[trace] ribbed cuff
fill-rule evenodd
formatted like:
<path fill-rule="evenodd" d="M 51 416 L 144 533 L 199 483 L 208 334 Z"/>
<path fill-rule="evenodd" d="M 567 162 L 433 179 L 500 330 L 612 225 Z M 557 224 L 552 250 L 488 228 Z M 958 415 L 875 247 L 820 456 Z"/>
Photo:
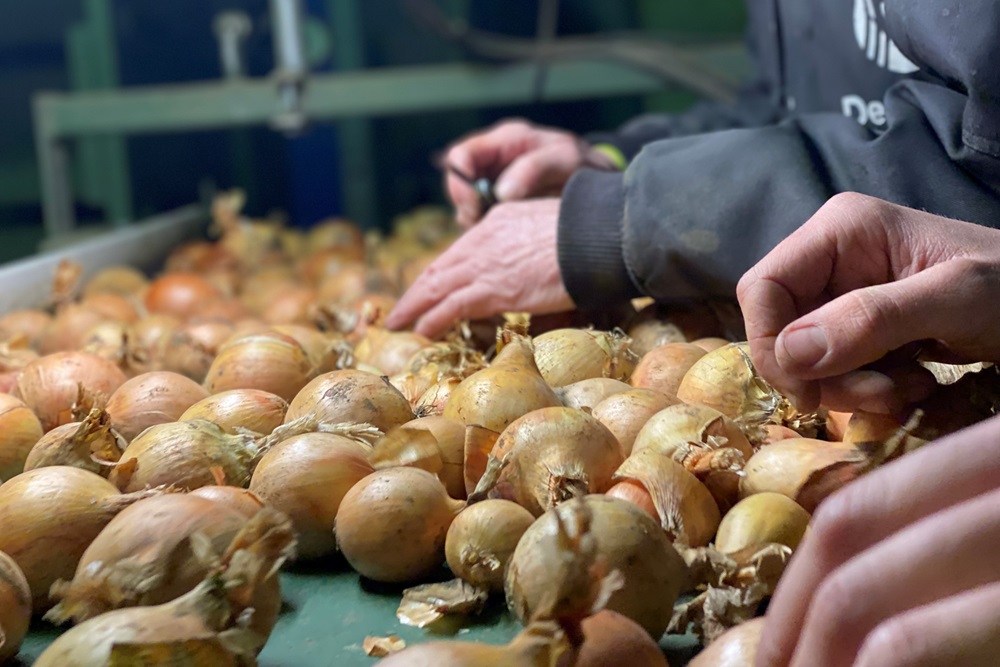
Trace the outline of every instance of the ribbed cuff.
<path fill-rule="evenodd" d="M 579 308 L 601 308 L 624 302 L 641 295 L 629 273 L 624 258 L 622 240 L 625 198 L 622 173 L 583 169 L 576 172 L 564 189 L 561 206 L 557 242 L 559 263 L 565 288 Z"/>

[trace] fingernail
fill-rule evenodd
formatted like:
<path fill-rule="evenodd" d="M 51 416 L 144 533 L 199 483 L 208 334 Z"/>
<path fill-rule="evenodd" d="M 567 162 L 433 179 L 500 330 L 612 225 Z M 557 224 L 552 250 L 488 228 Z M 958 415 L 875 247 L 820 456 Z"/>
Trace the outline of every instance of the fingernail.
<path fill-rule="evenodd" d="M 781 334 L 780 341 L 785 353 L 789 357 L 800 367 L 811 367 L 817 364 L 826 354 L 828 350 L 828 342 L 824 330 L 817 326 L 807 326 Z"/>
<path fill-rule="evenodd" d="M 499 201 L 509 201 L 521 198 L 521 189 L 516 182 L 508 180 L 502 180 L 495 186 L 495 195 Z"/>

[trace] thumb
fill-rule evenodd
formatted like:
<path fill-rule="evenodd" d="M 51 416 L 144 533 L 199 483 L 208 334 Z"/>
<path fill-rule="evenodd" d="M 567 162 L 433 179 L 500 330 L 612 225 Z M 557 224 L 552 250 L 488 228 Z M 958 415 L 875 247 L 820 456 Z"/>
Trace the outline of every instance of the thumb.
<path fill-rule="evenodd" d="M 573 172 L 579 167 L 581 160 L 580 152 L 572 142 L 558 142 L 544 145 L 519 156 L 510 163 L 497 180 L 495 190 L 498 200 L 503 201 L 519 200 L 539 196 L 554 189 L 560 191 Z"/>
<path fill-rule="evenodd" d="M 854 290 L 835 299 L 785 327 L 775 342 L 775 356 L 778 364 L 785 373 L 801 379 L 819 379 L 845 373 L 861 367 L 910 342 L 934 338 L 953 348 L 971 344 L 984 348 L 984 338 L 997 337 L 997 333 L 991 333 L 988 308 L 990 278 L 971 260 L 961 259 L 943 263 L 898 281 Z"/>

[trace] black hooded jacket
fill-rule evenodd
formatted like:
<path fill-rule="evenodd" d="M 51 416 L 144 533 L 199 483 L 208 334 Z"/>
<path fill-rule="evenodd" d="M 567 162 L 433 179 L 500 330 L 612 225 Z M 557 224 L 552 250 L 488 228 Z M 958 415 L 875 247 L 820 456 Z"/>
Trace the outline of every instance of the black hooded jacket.
<path fill-rule="evenodd" d="M 578 306 L 594 308 L 644 295 L 666 302 L 712 297 L 732 297 L 739 277 L 839 191 L 854 191 L 946 216 L 1000 228 L 1000 0 L 749 0 L 749 46 L 760 76 L 732 108 L 704 103 L 681 115 L 640 117 L 614 133 L 590 138 L 616 145 L 631 162 L 625 172 L 578 171 L 563 192 L 558 238 L 560 267 L 566 287 Z"/>

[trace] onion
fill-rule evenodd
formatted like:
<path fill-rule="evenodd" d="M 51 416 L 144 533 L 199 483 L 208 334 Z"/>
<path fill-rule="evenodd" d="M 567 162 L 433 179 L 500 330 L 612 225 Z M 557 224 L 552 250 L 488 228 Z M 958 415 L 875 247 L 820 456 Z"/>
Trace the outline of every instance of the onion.
<path fill-rule="evenodd" d="M 331 433 L 308 433 L 284 440 L 275 446 L 262 457 L 250 481 L 250 490 L 255 493 L 268 505 L 288 515 L 293 524 L 298 544 L 299 558 L 310 559 L 328 555 L 337 550 L 332 528 L 344 495 L 357 483 L 375 470 L 367 459 L 368 448 L 356 441 Z"/>
<path fill-rule="evenodd" d="M 555 329 L 534 338 L 534 356 L 540 373 L 550 386 L 559 387 L 590 378 L 604 377 L 625 380 L 631 375 L 637 358 L 628 347 L 629 339 L 612 333 L 591 331 L 580 329 Z"/>
<path fill-rule="evenodd" d="M 38 350 L 43 354 L 51 354 L 57 352 L 76 350 L 82 347 L 88 332 L 108 318 L 96 311 L 80 304 L 68 303 L 61 307 L 38 341 Z"/>
<path fill-rule="evenodd" d="M 829 442 L 804 438 L 795 438 L 780 441 L 762 448 L 747 461 L 741 487 L 741 493 L 744 497 L 768 491 L 782 494 L 796 501 L 808 512 L 813 512 L 820 501 L 862 473 L 866 468 L 868 461 L 866 456 L 851 443 Z"/>
<path fill-rule="evenodd" d="M 86 296 L 81 302 L 82 306 L 98 313 L 108 320 L 129 324 L 138 321 L 140 314 L 137 307 L 132 298 L 118 294 L 106 292 Z"/>
<path fill-rule="evenodd" d="M 174 333 L 180 326 L 180 320 L 174 316 L 162 314 L 145 316 L 129 328 L 129 348 L 132 357 L 143 362 L 146 368 L 151 369 L 157 368 L 161 362 Z"/>
<path fill-rule="evenodd" d="M 747 459 L 753 455 L 753 449 L 743 432 L 735 422 L 715 409 L 700 405 L 690 405 L 680 403 L 668 407 L 652 416 L 638 433 L 633 446 L 633 452 L 645 449 L 652 449 L 671 456 L 685 444 L 706 450 L 718 450 L 724 448 L 732 448 L 741 453 Z"/>
<path fill-rule="evenodd" d="M 128 442 L 150 426 L 179 420 L 184 411 L 200 400 L 209 396 L 208 392 L 196 382 L 176 373 L 165 371 L 159 371 L 142 374 L 125 382 L 109 398 L 106 408 L 110 415 L 113 428 Z"/>
<path fill-rule="evenodd" d="M 715 534 L 720 522 L 720 510 L 710 490 L 679 463 L 659 453 L 648 449 L 635 452 L 624 462 L 614 475 L 614 481 L 631 481 L 642 487 L 649 495 L 661 525 L 672 541 L 678 541 L 686 545 L 695 547 L 707 545 Z M 647 503 L 642 499 L 637 505 L 646 510 Z"/>
<path fill-rule="evenodd" d="M 284 291 L 299 288 L 292 273 L 283 267 L 267 267 L 269 268 L 251 276 L 245 280 L 241 290 L 240 301 L 250 312 L 258 316 L 262 316 L 264 312 L 275 299 Z"/>
<path fill-rule="evenodd" d="M 182 659 L 209 665 L 252 664 L 254 653 L 260 650 L 268 634 L 259 635 L 253 627 L 245 627 L 245 619 L 251 615 L 250 606 L 260 604 L 256 593 L 263 587 L 272 586 L 278 570 L 291 547 L 292 539 L 290 527 L 279 514 L 265 509 L 247 523 L 220 559 L 220 568 L 187 594 L 163 605 L 120 609 L 106 613 L 72 628 L 55 640 L 34 663 L 38 667 L 105 667 L 110 664 L 148 664 L 149 660 L 159 663 L 164 650 L 169 655 L 178 655 L 169 647 L 188 646 L 191 652 L 184 651 Z"/>
<path fill-rule="evenodd" d="M 825 425 L 827 438 L 832 441 L 840 441 L 844 440 L 852 414 L 853 413 L 833 411 L 831 409 L 827 414 Z"/>
<path fill-rule="evenodd" d="M 205 379 L 205 386 L 212 394 L 232 389 L 257 389 L 270 392 L 290 401 L 316 376 L 318 370 L 301 345 L 291 338 L 277 333 L 245 337 L 230 341 L 220 349 L 211 366 Z"/>
<path fill-rule="evenodd" d="M 561 405 L 558 397 L 540 374 L 535 362 L 531 341 L 506 330 L 502 335 L 506 343 L 490 366 L 469 376 L 453 391 L 447 401 L 443 415 L 467 425 L 476 425 L 500 433 L 514 420 L 533 410 Z"/>
<path fill-rule="evenodd" d="M 700 304 L 667 307 L 659 304 L 652 304 L 639 311 L 626 328 L 626 332 L 632 340 L 632 348 L 638 355 L 645 355 L 651 350 L 663 344 L 689 341 L 709 336 L 717 336 L 722 333 L 723 327 L 714 311 L 708 305 Z"/>
<path fill-rule="evenodd" d="M 28 407 L 35 412 L 45 431 L 73 421 L 72 409 L 80 394 L 81 388 L 90 395 L 108 397 L 126 381 L 125 375 L 114 363 L 87 352 L 60 352 L 43 357 L 27 365 L 21 373 L 18 383 L 18 392 Z"/>
<path fill-rule="evenodd" d="M 420 396 L 413 405 L 414 412 L 417 417 L 439 416 L 443 414 L 448 400 L 453 392 L 461 383 L 462 379 L 455 377 L 448 377 L 433 385 Z"/>
<path fill-rule="evenodd" d="M 131 363 L 128 345 L 128 325 L 120 322 L 107 320 L 97 325 L 87 332 L 80 345 L 81 350 L 92 353 L 116 364 L 127 374 L 131 375 Z"/>
<path fill-rule="evenodd" d="M 312 252 L 297 262 L 297 268 L 300 278 L 308 285 L 312 286 L 319 285 L 325 278 L 358 265 L 364 258 L 351 251 L 346 252 L 342 249 L 328 248 Z"/>
<path fill-rule="evenodd" d="M 689 663 L 689 667 L 753 667 L 765 622 L 765 617 L 757 617 L 729 629 L 711 643 Z"/>
<path fill-rule="evenodd" d="M 319 281 L 318 298 L 322 303 L 346 304 L 354 301 L 366 294 L 375 285 L 370 285 L 368 268 L 363 263 L 348 263 L 338 270 L 328 274 Z"/>
<path fill-rule="evenodd" d="M 81 557 L 71 581 L 57 582 L 52 589 L 52 598 L 60 602 L 47 614 L 46 619 L 59 623 L 69 619 L 78 623 L 114 609 L 166 603 L 190 591 L 206 576 L 209 564 L 195 558 L 190 539 L 195 532 L 208 539 L 214 553 L 220 555 L 247 521 L 243 515 L 218 505 L 207 499 L 181 494 L 171 494 L 146 499 L 136 503 L 113 518 L 91 543 Z"/>
<path fill-rule="evenodd" d="M 440 416 L 430 416 L 416 419 L 405 423 L 399 429 L 406 431 L 426 431 L 435 439 L 441 460 L 441 467 L 437 474 L 452 498 L 465 499 L 466 495 L 465 478 L 465 450 L 466 430 L 459 422 Z"/>
<path fill-rule="evenodd" d="M 445 550 L 447 563 L 456 576 L 475 586 L 502 593 L 507 566 L 521 537 L 535 519 L 532 514 L 515 503 L 504 500 L 486 500 L 462 509 L 451 525 L 446 535 Z"/>
<path fill-rule="evenodd" d="M 631 667 L 668 667 L 667 661 L 657 643 L 638 625 L 627 617 L 610 610 L 603 610 L 583 620 L 582 625 L 584 640 L 573 660 L 560 660 L 557 667 L 606 667 L 610 665 L 627 665 Z"/>
<path fill-rule="evenodd" d="M 124 296 L 140 296 L 148 286 L 149 282 L 145 275 L 133 267 L 121 265 L 104 268 L 96 273 L 84 286 L 82 293 L 84 297 L 105 293 L 109 293 Z"/>
<path fill-rule="evenodd" d="M 674 604 L 687 578 L 686 565 L 655 521 L 641 510 L 627 502 L 590 494 L 582 499 L 589 511 L 589 532 L 593 537 L 597 558 L 603 558 L 608 571 L 619 570 L 624 580 L 623 587 L 612 593 L 605 607 L 624 615 L 640 625 L 654 638 L 659 638 L 668 625 Z M 576 519 L 574 503 L 563 503 L 550 510 L 529 527 L 518 544 L 507 571 L 505 587 L 508 606 L 523 623 L 534 616 L 552 588 L 552 575 L 562 569 L 564 558 L 559 544 L 566 536 L 559 531 L 559 524 L 567 525 Z"/>
<path fill-rule="evenodd" d="M 344 497 L 337 512 L 334 530 L 338 547 L 352 567 L 362 575 L 376 581 L 389 582 L 406 582 L 421 579 L 433 573 L 444 562 L 446 534 L 456 514 L 465 504 L 451 499 L 440 482 L 434 475 L 416 468 L 398 467 L 375 472 L 358 482 Z"/>
<path fill-rule="evenodd" d="M 448 641 L 434 641 L 412 646 L 386 657 L 379 662 L 379 667 L 496 667 L 554 665 L 558 657 L 565 654 L 569 647 L 561 628 L 555 621 L 535 622 L 521 631 L 509 644 L 498 646 L 474 642 Z"/>
<path fill-rule="evenodd" d="M 70 579 L 84 550 L 110 520 L 127 506 L 158 491 L 122 495 L 114 485 L 96 474 L 72 467 L 54 466 L 25 472 L 0 486 L 0 549 L 14 559 L 24 573 L 32 592 L 33 608 L 36 612 L 47 609 L 50 586 L 58 579 Z"/>
<path fill-rule="evenodd" d="M 715 544 L 716 549 L 722 553 L 734 553 L 746 548 L 762 546 L 769 543 L 783 544 L 794 550 L 803 538 L 810 520 L 810 514 L 794 501 L 783 495 L 776 493 L 765 492 L 752 495 L 742 500 L 730 509 L 722 519 L 717 532 Z"/>
<path fill-rule="evenodd" d="M 278 291 L 260 314 L 268 324 L 304 324 L 311 321 L 310 312 L 317 299 L 317 294 L 315 290 L 300 285 Z"/>
<path fill-rule="evenodd" d="M 363 258 L 364 251 L 364 238 L 358 226 L 352 221 L 341 218 L 328 218 L 316 224 L 309 230 L 306 240 L 307 247 L 312 250 L 331 248 L 342 249 Z"/>
<path fill-rule="evenodd" d="M 322 372 L 328 372 L 335 369 L 340 353 L 341 337 L 322 332 L 311 326 L 289 324 L 291 325 L 277 325 L 271 328 L 280 334 L 293 338 L 301 345 L 315 366 Z"/>
<path fill-rule="evenodd" d="M 189 320 L 192 323 L 205 323 L 209 322 L 231 324 L 252 316 L 251 312 L 240 300 L 228 296 L 203 304 L 200 315 L 196 315 Z"/>
<path fill-rule="evenodd" d="M 627 457 L 631 452 L 636 438 L 640 430 L 653 415 L 666 408 L 677 403 L 676 399 L 654 390 L 641 388 L 617 393 L 602 400 L 593 407 L 592 416 L 606 426 L 615 436 L 622 448 L 623 455 Z"/>
<path fill-rule="evenodd" d="M 197 382 L 204 381 L 209 370 L 220 349 L 234 334 L 234 326 L 224 322 L 201 322 L 181 325 L 171 336 L 162 357 L 162 366 L 166 370 L 181 374 Z"/>
<path fill-rule="evenodd" d="M 24 337 L 31 346 L 35 346 L 40 338 L 51 323 L 52 317 L 48 313 L 38 310 L 15 310 L 0 317 L 0 340 L 10 340 L 20 336 Z"/>
<path fill-rule="evenodd" d="M 195 273 L 178 272 L 166 274 L 152 282 L 145 296 L 145 305 L 150 313 L 163 313 L 186 319 L 198 314 L 205 303 L 222 298 L 224 294 L 211 283 Z"/>
<path fill-rule="evenodd" d="M 654 389 L 669 396 L 676 396 L 684 376 L 693 365 L 707 353 L 702 348 L 688 343 L 670 343 L 652 349 L 641 358 L 634 371 L 630 382 L 634 387 Z"/>
<path fill-rule="evenodd" d="M 724 338 L 716 337 L 708 337 L 706 338 L 701 338 L 691 341 L 692 344 L 700 347 L 707 352 L 710 352 L 728 345 L 732 342 Z"/>
<path fill-rule="evenodd" d="M 406 399 L 385 379 L 371 373 L 357 370 L 340 370 L 320 375 L 308 384 L 292 399 L 285 419 L 287 423 L 313 413 L 319 421 L 334 423 L 368 423 L 385 432 L 408 421 L 412 420 L 414 416 Z"/>
<path fill-rule="evenodd" d="M 186 495 L 203 498 L 222 505 L 241 514 L 248 519 L 253 517 L 265 506 L 263 501 L 254 493 L 246 489 L 225 485 L 211 485 L 200 487 L 190 492 Z"/>
<path fill-rule="evenodd" d="M 27 580 L 15 561 L 5 553 L 0 552 L 0 665 L 17 655 L 28 630 L 31 616 L 31 593 Z"/>
<path fill-rule="evenodd" d="M 75 422 L 57 427 L 42 436 L 32 448 L 25 462 L 24 470 L 30 470 L 51 466 L 72 466 L 106 477 L 111 465 L 118 461 L 126 443 L 112 430 L 109 414 L 100 408 L 94 408 L 82 422 Z"/>
<path fill-rule="evenodd" d="M 803 437 L 800 433 L 788 427 L 773 423 L 771 424 L 766 424 L 761 427 L 764 435 L 760 445 L 772 444 L 779 441 L 792 438 Z"/>
<path fill-rule="evenodd" d="M 431 341 L 422 335 L 411 332 L 393 332 L 377 327 L 369 327 L 362 338 L 357 344 L 354 351 L 355 356 L 358 362 L 378 368 L 383 374 L 390 375 L 401 373 L 406 369 L 411 358 L 421 350 L 431 345 Z"/>
<path fill-rule="evenodd" d="M 560 387 L 555 391 L 565 407 L 590 410 L 599 403 L 610 396 L 631 390 L 631 386 L 621 381 L 609 378 L 590 378 Z"/>
<path fill-rule="evenodd" d="M 605 494 L 605 496 L 626 501 L 640 508 L 653 518 L 659 521 L 659 515 L 651 496 L 644 486 L 640 483 L 629 480 L 624 480 L 613 485 Z"/>
<path fill-rule="evenodd" d="M 0 483 L 13 477 L 23 471 L 26 459 L 35 443 L 42 437 L 43 432 L 40 422 L 33 412 L 20 400 L 7 394 L 0 394 Z"/>
<path fill-rule="evenodd" d="M 228 434 L 235 435 L 240 428 L 262 434 L 269 434 L 283 423 L 288 406 L 287 402 L 279 396 L 268 392 L 255 389 L 236 389 L 213 394 L 195 403 L 182 413 L 177 421 L 189 421 L 201 419 L 213 422 Z"/>

